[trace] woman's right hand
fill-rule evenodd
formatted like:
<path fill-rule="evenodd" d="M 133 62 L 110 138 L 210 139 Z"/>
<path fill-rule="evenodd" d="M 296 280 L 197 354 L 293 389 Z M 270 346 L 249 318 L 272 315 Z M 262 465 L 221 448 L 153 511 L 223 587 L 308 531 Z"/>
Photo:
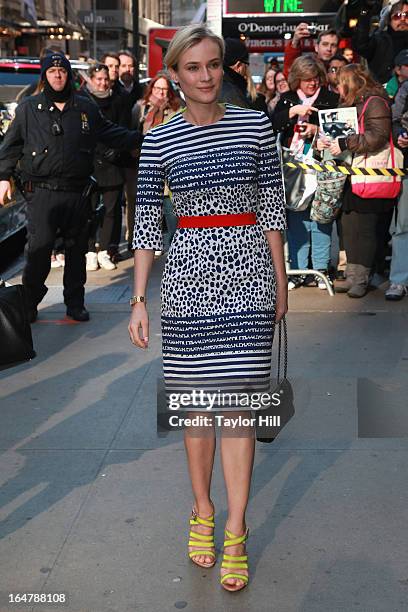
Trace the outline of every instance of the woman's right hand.
<path fill-rule="evenodd" d="M 407 137 L 400 135 L 399 134 L 398 141 L 398 146 L 401 148 L 407 148 L 408 146 L 408 137 Z"/>
<path fill-rule="evenodd" d="M 342 152 L 342 150 L 339 145 L 339 141 L 338 138 L 334 140 L 331 143 L 329 148 L 330 152 L 333 156 L 337 156 L 341 154 Z"/>
<path fill-rule="evenodd" d="M 148 348 L 149 320 L 147 311 L 144 303 L 137 303 L 132 308 L 132 312 L 128 328 L 130 339 L 132 343 L 140 348 L 144 349 Z M 140 335 L 140 327 L 142 330 L 142 338 Z"/>
<path fill-rule="evenodd" d="M 11 186 L 10 182 L 6 180 L 2 180 L 1 182 L 0 180 L 0 206 L 4 206 L 7 202 L 11 200 Z"/>
<path fill-rule="evenodd" d="M 297 115 L 298 116 L 303 116 L 307 117 L 313 112 L 318 112 L 318 109 L 312 106 L 308 105 L 297 104 L 299 105 L 297 105 L 292 106 L 289 110 L 289 118 L 292 118 Z"/>

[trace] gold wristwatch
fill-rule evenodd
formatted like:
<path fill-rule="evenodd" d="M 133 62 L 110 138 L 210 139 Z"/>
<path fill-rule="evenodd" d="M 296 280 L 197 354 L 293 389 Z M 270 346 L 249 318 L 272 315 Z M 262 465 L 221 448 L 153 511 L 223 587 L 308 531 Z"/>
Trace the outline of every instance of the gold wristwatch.
<path fill-rule="evenodd" d="M 141 296 L 135 295 L 136 296 L 132 296 L 129 301 L 131 307 L 138 303 L 146 303 L 146 301 L 145 296 Z"/>

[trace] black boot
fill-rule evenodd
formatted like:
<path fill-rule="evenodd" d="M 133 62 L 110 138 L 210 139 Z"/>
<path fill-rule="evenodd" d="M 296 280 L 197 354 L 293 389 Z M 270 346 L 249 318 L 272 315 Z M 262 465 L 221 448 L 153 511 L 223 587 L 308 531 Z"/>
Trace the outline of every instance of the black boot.
<path fill-rule="evenodd" d="M 84 321 L 89 321 L 90 317 L 89 313 L 85 307 L 73 307 L 71 308 L 67 308 L 66 314 L 71 318 L 77 321 L 86 322 Z"/>

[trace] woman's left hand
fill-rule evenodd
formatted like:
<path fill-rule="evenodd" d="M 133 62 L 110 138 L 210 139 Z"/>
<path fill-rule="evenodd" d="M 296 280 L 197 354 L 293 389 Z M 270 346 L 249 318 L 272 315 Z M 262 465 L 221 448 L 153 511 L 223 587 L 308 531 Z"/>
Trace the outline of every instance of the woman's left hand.
<path fill-rule="evenodd" d="M 316 142 L 316 147 L 318 151 L 322 151 L 329 148 L 331 144 L 331 139 L 326 137 L 322 137 L 324 138 L 318 138 Z"/>
<path fill-rule="evenodd" d="M 286 314 L 288 310 L 288 286 L 287 279 L 281 279 L 283 281 L 277 282 L 275 312 L 275 322 L 278 323 Z"/>
<path fill-rule="evenodd" d="M 335 139 L 332 143 L 329 148 L 330 152 L 333 156 L 337 156 L 337 155 L 341 154 L 342 151 L 339 145 L 338 139 Z"/>

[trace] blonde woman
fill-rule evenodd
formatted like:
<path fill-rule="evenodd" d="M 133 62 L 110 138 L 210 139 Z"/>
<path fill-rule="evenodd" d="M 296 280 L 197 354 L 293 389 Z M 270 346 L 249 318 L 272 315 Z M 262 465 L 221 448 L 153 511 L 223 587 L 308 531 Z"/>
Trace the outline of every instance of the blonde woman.
<path fill-rule="evenodd" d="M 262 81 L 259 87 L 259 92 L 265 96 L 268 112 L 269 116 L 273 111 L 274 107 L 270 109 L 270 103 L 274 100 L 276 92 L 275 78 L 277 71 L 271 67 L 267 67 L 264 74 Z"/>
<path fill-rule="evenodd" d="M 180 391 L 218 389 L 223 392 L 262 388 L 268 382 L 274 325 L 287 312 L 287 286 L 281 232 L 286 226 L 280 167 L 269 119 L 260 112 L 217 103 L 223 76 L 224 41 L 202 25 L 192 25 L 178 30 L 170 45 L 165 58 L 172 79 L 179 84 L 186 100 L 186 110 L 147 133 L 141 152 L 134 239 L 135 257 L 135 275 L 133 307 L 129 328 L 130 340 L 143 350 L 148 347 L 149 321 L 145 299 L 154 250 L 163 248 L 160 224 L 163 187 L 166 181 L 172 192 L 174 208 L 178 218 L 178 227 L 169 251 L 161 286 L 162 349 L 166 388 Z M 248 534 L 245 516 L 249 496 L 255 445 L 254 430 L 249 426 L 232 438 L 225 429 L 221 439 L 221 458 L 227 492 L 228 514 L 225 529 L 224 554 L 221 570 L 221 584 L 228 591 L 240 591 L 249 581 L 245 544 Z M 214 539 L 214 508 L 210 492 L 215 450 L 215 432 L 212 426 L 204 436 L 197 427 L 185 429 L 185 444 L 194 500 L 188 548 L 189 558 L 200 567 L 211 568 L 216 562 Z M 249 415 L 233 405 L 231 416 Z"/>
<path fill-rule="evenodd" d="M 251 71 L 249 65 L 244 65 L 244 69 L 242 73 L 246 80 L 247 86 L 247 97 L 250 102 L 250 107 L 255 110 L 261 111 L 268 115 L 268 110 L 266 102 L 266 96 L 261 92 L 257 92 L 256 86 L 252 77 Z"/>

